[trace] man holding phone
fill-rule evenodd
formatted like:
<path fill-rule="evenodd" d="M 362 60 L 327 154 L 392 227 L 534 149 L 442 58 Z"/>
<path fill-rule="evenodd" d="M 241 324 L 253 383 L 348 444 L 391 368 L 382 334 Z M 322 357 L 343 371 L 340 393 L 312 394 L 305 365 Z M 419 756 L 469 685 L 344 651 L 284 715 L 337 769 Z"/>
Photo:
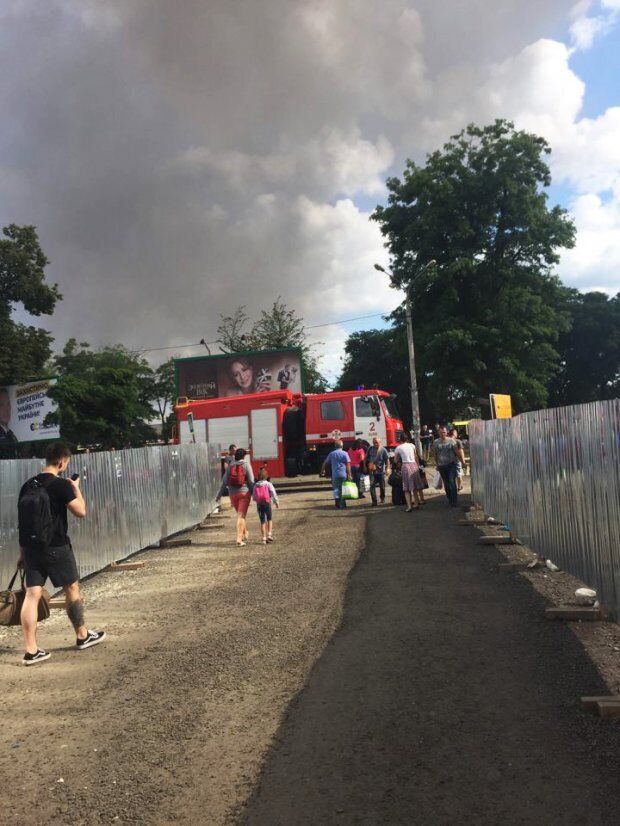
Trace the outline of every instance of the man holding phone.
<path fill-rule="evenodd" d="M 86 515 L 86 504 L 79 485 L 79 477 L 76 473 L 70 480 L 59 475 L 67 471 L 72 453 L 64 443 L 56 442 L 49 445 L 46 451 L 46 464 L 42 472 L 25 483 L 21 488 L 18 500 L 20 547 L 19 565 L 25 568 L 26 594 L 21 613 L 21 621 L 26 647 L 23 663 L 29 667 L 49 659 L 50 654 L 38 648 L 36 638 L 38 607 L 42 589 L 48 576 L 55 587 L 62 587 L 65 593 L 67 614 L 76 632 L 76 647 L 80 651 L 102 642 L 106 635 L 104 631 L 88 630 L 84 618 L 84 606 L 79 587 L 77 565 L 68 534 L 67 510 L 80 519 Z M 41 541 L 41 535 L 47 535 L 48 541 Z"/>

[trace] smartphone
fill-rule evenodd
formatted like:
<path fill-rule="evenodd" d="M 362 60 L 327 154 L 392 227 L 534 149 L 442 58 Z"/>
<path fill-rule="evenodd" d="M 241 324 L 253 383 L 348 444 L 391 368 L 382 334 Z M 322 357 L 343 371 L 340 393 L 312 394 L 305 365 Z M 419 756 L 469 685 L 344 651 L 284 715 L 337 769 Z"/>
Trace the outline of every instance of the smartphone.
<path fill-rule="evenodd" d="M 80 478 L 80 474 L 79 473 L 75 473 L 71 475 L 71 480 L 76 481 Z"/>

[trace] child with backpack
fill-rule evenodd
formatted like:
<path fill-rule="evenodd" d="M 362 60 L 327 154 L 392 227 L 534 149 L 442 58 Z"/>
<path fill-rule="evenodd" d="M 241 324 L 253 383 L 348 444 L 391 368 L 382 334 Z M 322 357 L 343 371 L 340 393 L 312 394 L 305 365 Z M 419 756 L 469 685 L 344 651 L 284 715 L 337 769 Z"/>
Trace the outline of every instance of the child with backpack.
<path fill-rule="evenodd" d="M 274 541 L 273 532 L 272 501 L 278 509 L 279 507 L 279 501 L 274 486 L 269 480 L 266 468 L 261 468 L 258 475 L 258 481 L 255 483 L 252 496 L 257 505 L 257 509 L 261 525 L 262 543 L 265 545 Z"/>

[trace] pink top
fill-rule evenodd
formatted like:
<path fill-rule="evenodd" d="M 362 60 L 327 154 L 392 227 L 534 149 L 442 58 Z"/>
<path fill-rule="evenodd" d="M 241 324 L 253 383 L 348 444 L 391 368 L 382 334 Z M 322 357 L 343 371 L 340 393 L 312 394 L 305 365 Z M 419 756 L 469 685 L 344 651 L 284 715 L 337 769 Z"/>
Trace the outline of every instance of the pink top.
<path fill-rule="evenodd" d="M 365 452 L 363 448 L 355 449 L 350 447 L 347 452 L 350 459 L 350 463 L 352 467 L 359 467 L 365 458 Z"/>

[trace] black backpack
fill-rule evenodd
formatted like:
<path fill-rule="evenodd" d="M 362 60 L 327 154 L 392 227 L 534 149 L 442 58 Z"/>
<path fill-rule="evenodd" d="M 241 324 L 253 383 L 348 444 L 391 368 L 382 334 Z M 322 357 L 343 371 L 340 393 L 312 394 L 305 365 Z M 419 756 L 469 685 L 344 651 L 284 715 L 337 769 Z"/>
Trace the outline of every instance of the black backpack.
<path fill-rule="evenodd" d="M 50 500 L 45 483 L 35 477 L 26 482 L 26 486 L 18 502 L 18 525 L 20 546 L 40 551 L 44 550 L 50 545 L 56 526 L 56 522 L 52 514 Z"/>

